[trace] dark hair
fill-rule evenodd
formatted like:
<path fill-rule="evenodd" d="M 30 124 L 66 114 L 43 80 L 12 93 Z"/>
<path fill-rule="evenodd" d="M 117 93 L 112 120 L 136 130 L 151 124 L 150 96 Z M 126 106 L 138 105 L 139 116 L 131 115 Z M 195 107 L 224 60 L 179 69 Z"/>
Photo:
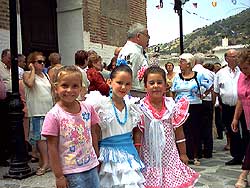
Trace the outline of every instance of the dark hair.
<path fill-rule="evenodd" d="M 7 55 L 8 52 L 10 52 L 10 49 L 4 49 L 3 51 L 2 49 L 1 58 L 2 58 Z"/>
<path fill-rule="evenodd" d="M 107 70 L 112 71 L 113 68 L 112 67 L 113 62 L 115 62 L 116 64 L 117 58 L 115 57 L 114 56 L 111 60 L 111 61 L 107 67 Z"/>
<path fill-rule="evenodd" d="M 84 50 L 78 50 L 75 54 L 75 65 L 82 66 L 85 64 L 85 60 L 89 59 L 88 58 L 88 53 Z"/>
<path fill-rule="evenodd" d="M 211 71 L 215 70 L 214 69 L 214 64 L 210 63 L 206 63 L 202 66 L 205 68 Z"/>
<path fill-rule="evenodd" d="M 150 74 L 160 74 L 162 77 L 165 83 L 166 83 L 166 72 L 160 67 L 156 65 L 152 65 L 154 66 L 151 66 L 148 68 L 146 70 L 143 77 L 144 79 L 144 85 L 146 85 L 149 73 Z"/>
<path fill-rule="evenodd" d="M 119 65 L 121 66 L 117 66 L 111 71 L 110 75 L 110 79 L 111 79 L 115 78 L 117 73 L 120 72 L 126 72 L 130 74 L 132 78 L 132 72 L 131 68 L 127 65 Z"/>

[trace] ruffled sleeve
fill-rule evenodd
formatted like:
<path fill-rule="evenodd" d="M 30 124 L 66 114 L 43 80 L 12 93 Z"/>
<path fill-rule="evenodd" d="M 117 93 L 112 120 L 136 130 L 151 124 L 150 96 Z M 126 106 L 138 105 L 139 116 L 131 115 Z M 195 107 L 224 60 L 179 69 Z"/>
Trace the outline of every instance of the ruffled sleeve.
<path fill-rule="evenodd" d="M 111 104 L 109 97 L 104 96 L 98 91 L 91 91 L 90 93 L 86 95 L 86 99 L 85 102 L 92 105 L 97 113 L 101 121 L 100 121 L 99 125 L 101 128 L 102 129 L 106 129 L 108 125 L 110 125 L 114 117 L 110 111 L 111 107 L 110 108 Z"/>
<path fill-rule="evenodd" d="M 173 114 L 172 123 L 174 128 L 176 128 L 182 125 L 187 119 L 189 115 L 188 111 L 189 109 L 189 103 L 186 97 L 182 97 L 176 104 L 173 110 Z"/>
<path fill-rule="evenodd" d="M 140 109 L 136 104 L 130 104 L 130 109 L 131 109 L 130 111 L 132 119 L 132 124 L 139 128 L 142 133 L 144 130 L 145 121 L 144 120 L 144 115 L 142 111 Z"/>

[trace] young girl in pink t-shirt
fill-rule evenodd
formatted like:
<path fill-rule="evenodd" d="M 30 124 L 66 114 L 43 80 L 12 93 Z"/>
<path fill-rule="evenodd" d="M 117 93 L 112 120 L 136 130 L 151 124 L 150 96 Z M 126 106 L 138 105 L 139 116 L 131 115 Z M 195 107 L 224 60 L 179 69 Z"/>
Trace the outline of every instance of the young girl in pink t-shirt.
<path fill-rule="evenodd" d="M 99 180 L 96 166 L 97 167 L 99 163 L 94 149 L 98 147 L 96 138 L 92 136 L 91 131 L 99 124 L 99 118 L 92 106 L 76 100 L 80 93 L 82 88 L 82 75 L 78 68 L 74 66 L 66 66 L 60 69 L 59 69 L 55 79 L 55 85 L 54 90 L 57 102 L 53 108 L 48 112 L 45 118 L 42 131 L 43 136 L 47 137 L 50 160 L 51 166 L 56 179 L 56 186 L 63 188 L 99 188 Z"/>

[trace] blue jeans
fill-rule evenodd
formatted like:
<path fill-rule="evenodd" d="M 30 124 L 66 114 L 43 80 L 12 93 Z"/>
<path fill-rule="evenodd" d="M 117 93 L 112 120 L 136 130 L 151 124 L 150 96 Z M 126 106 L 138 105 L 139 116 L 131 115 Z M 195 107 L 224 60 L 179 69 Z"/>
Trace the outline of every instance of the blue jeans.
<path fill-rule="evenodd" d="M 69 174 L 67 174 L 65 175 L 67 179 L 69 184 L 69 188 L 98 188 L 100 187 L 99 182 L 99 178 L 96 166 L 95 168 L 91 169 L 91 170 L 79 173 Z"/>

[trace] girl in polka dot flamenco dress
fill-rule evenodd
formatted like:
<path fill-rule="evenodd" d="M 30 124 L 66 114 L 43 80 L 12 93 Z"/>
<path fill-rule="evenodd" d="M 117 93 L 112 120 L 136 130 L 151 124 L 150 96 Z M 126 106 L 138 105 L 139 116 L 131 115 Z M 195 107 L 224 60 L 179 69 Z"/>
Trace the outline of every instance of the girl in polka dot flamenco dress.
<path fill-rule="evenodd" d="M 188 188 L 193 187 L 200 175 L 186 165 L 188 161 L 188 158 L 186 154 L 186 149 L 184 133 L 181 125 L 187 120 L 189 104 L 185 98 L 180 99 L 179 103 L 175 103 L 172 98 L 164 96 L 166 89 L 165 71 L 157 66 L 152 66 L 147 68 L 144 74 L 144 85 L 148 95 L 140 101 L 140 107 L 145 116 L 145 120 L 144 135 L 141 143 L 137 143 L 134 145 L 141 145 L 140 152 L 141 158 L 144 163 L 145 167 L 142 172 L 146 181 L 143 185 L 147 188 Z"/>

